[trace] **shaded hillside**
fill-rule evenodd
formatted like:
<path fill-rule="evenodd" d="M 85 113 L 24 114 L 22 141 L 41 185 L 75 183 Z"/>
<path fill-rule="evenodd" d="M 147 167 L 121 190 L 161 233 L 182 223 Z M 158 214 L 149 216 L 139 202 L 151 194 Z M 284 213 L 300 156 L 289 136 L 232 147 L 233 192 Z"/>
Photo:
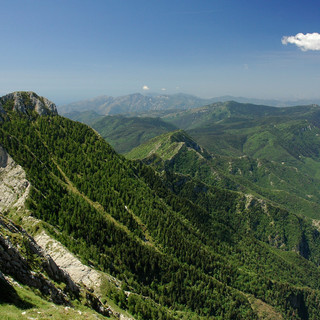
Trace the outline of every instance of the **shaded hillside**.
<path fill-rule="evenodd" d="M 145 118 L 133 117 L 129 118 L 121 116 L 107 116 L 93 123 L 92 126 L 104 139 L 114 147 L 117 152 L 125 153 L 137 146 L 150 139 L 163 133 L 175 130 L 175 126 L 167 123 L 158 118 Z"/>
<path fill-rule="evenodd" d="M 65 115 L 70 119 L 87 124 L 93 128 L 119 153 L 126 153 L 141 144 L 154 137 L 170 131 L 177 130 L 175 126 L 164 121 L 159 118 L 145 117 L 126 117 L 121 115 L 109 116 L 102 116 L 92 111 L 88 111 L 86 112 L 73 112 Z"/>
<path fill-rule="evenodd" d="M 315 319 L 320 317 L 318 303 L 320 298 L 319 285 L 320 242 L 319 232 L 306 221 L 282 209 L 241 193 L 210 186 L 184 175 L 167 172 L 161 175 L 139 161 L 130 161 L 119 155 L 95 132 L 87 126 L 56 115 L 40 117 L 31 110 L 25 113 L 13 112 L 9 100 L 2 104 L 6 114 L 0 126 L 0 143 L 19 165 L 23 167 L 31 187 L 27 203 L 32 216 L 45 222 L 44 229 L 93 268 L 109 273 L 123 282 L 122 291 L 101 289 L 106 297 L 112 296 L 119 306 L 138 318 L 149 319 L 258 319 L 261 305 L 266 305 L 276 319 Z M 184 148 L 194 148 L 204 158 L 211 157 L 189 137 Z M 180 144 L 179 135 L 174 142 Z"/>

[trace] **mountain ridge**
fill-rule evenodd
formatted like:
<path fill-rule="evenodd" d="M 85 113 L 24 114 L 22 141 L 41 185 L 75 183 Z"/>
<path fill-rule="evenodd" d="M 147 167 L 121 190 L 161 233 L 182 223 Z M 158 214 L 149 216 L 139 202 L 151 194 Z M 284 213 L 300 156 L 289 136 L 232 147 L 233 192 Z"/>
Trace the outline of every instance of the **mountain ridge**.
<path fill-rule="evenodd" d="M 103 138 L 86 125 L 55 115 L 38 115 L 26 116 L 11 109 L 7 115 L 11 120 L 0 123 L 0 144 L 24 170 L 31 187 L 26 203 L 29 215 L 39 220 L 44 229 L 53 237 L 82 259 L 83 263 L 95 269 L 108 273 L 122 281 L 121 288 L 110 287 L 113 283 L 106 283 L 102 289 L 104 306 L 111 299 L 120 307 L 139 319 L 252 319 L 262 318 L 256 308 L 261 300 L 275 313 L 272 318 L 299 319 L 318 318 L 319 282 L 320 241 L 319 234 L 309 221 L 269 203 L 260 202 L 258 198 L 223 188 L 211 186 L 188 175 L 171 171 L 157 172 L 140 161 L 130 161 L 115 152 Z M 169 142 L 179 145 L 182 139 L 186 139 L 186 146 L 179 149 L 179 153 L 194 148 L 197 159 L 206 159 L 205 151 L 191 138 L 178 131 Z M 6 213 L 20 221 L 15 210 Z"/>
<path fill-rule="evenodd" d="M 102 96 L 95 98 L 73 103 L 59 107 L 60 113 L 64 115 L 73 111 L 94 111 L 100 114 L 105 115 L 126 114 L 131 113 L 131 114 L 144 112 L 152 110 L 181 109 L 183 109 L 206 104 L 212 100 L 208 99 L 203 99 L 190 95 L 182 94 L 164 95 L 166 94 L 154 95 L 143 95 L 140 93 L 134 93 L 128 95 L 116 97 L 106 96 Z"/>
<path fill-rule="evenodd" d="M 290 107 L 298 105 L 320 104 L 320 99 L 310 100 L 303 100 L 287 101 L 249 98 L 229 96 L 223 96 L 211 98 L 201 98 L 193 95 L 181 93 L 171 94 L 158 93 L 150 94 L 133 93 L 127 95 L 115 97 L 109 96 L 102 96 L 58 106 L 59 111 L 63 116 L 74 111 L 82 112 L 85 111 L 94 111 L 102 115 L 125 114 L 133 114 L 137 115 L 143 113 L 153 110 L 174 110 L 195 108 L 219 102 L 236 101 L 240 103 L 247 103 L 278 107 Z"/>
<path fill-rule="evenodd" d="M 212 155 L 214 159 L 211 163 L 203 163 L 185 153 L 185 158 L 195 162 L 189 169 L 197 171 L 202 166 L 202 181 L 207 181 L 213 172 L 220 173 L 227 186 L 235 190 L 245 186 L 263 196 L 267 196 L 282 205 L 294 204 L 290 210 L 298 211 L 317 219 L 319 195 L 316 185 L 320 183 L 318 174 L 319 160 L 319 154 L 316 147 L 319 143 L 318 117 L 313 115 L 319 113 L 319 106 L 296 107 L 292 110 L 269 107 L 260 111 L 255 115 L 254 110 L 250 113 L 250 105 L 239 104 L 240 108 L 249 107 L 248 116 L 243 113 L 239 118 L 238 111 L 233 116 L 225 107 L 231 103 L 219 103 L 213 105 L 181 112 L 182 117 L 179 118 L 179 112 L 169 121 L 181 128 L 187 128 L 187 133 L 201 146 L 208 150 Z M 166 146 L 163 150 L 161 156 L 166 154 L 170 145 L 162 141 L 163 137 L 159 136 L 148 142 L 137 147 L 127 154 L 131 158 L 147 159 L 153 149 L 153 144 Z M 185 165 L 187 170 L 187 160 L 183 161 L 182 154 L 179 161 L 180 170 Z M 271 116 L 261 116 L 269 109 Z M 300 188 L 300 181 L 306 187 Z M 218 180 L 213 183 L 218 184 Z"/>

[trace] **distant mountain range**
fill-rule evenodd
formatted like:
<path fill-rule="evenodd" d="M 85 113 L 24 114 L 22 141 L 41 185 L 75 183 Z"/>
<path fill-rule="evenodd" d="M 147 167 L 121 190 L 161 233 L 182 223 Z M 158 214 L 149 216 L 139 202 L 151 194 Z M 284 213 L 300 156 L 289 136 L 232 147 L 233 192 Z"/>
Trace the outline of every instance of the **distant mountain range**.
<path fill-rule="evenodd" d="M 198 107 L 217 102 L 235 101 L 243 103 L 249 103 L 281 107 L 299 105 L 316 104 L 320 103 L 320 100 L 299 100 L 291 101 L 269 100 L 229 96 L 223 96 L 207 99 L 200 98 L 192 95 L 180 93 L 170 95 L 158 94 L 143 95 L 139 93 L 135 93 L 118 97 L 102 96 L 86 100 L 76 102 L 60 106 L 58 110 L 60 114 L 65 115 L 75 112 L 93 111 L 101 115 L 130 114 L 139 114 L 152 111 L 188 109 Z"/>
<path fill-rule="evenodd" d="M 63 115 L 76 111 L 80 112 L 87 111 L 94 111 L 99 114 L 104 115 L 110 115 L 131 113 L 129 114 L 147 112 L 151 110 L 183 109 L 185 109 L 202 106 L 212 102 L 212 99 L 204 99 L 185 94 L 163 95 L 143 95 L 139 93 L 132 94 L 118 97 L 103 96 L 87 100 L 80 101 L 59 107 L 59 113 Z"/>

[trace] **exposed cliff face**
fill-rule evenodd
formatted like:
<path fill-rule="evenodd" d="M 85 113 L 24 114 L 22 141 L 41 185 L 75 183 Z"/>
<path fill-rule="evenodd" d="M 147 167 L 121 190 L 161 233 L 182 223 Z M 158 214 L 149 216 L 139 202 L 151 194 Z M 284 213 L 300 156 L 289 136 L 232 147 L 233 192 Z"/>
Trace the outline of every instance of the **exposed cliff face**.
<path fill-rule="evenodd" d="M 20 165 L 16 164 L 4 148 L 0 146 L 0 206 L 0 212 L 3 212 L 8 209 L 12 207 L 20 208 L 24 206 L 25 200 L 29 192 L 30 184 L 27 180 L 25 172 Z"/>
<path fill-rule="evenodd" d="M 80 286 L 85 286 L 88 290 L 85 294 L 91 308 L 102 314 L 108 315 L 113 315 L 121 320 L 133 320 L 134 318 L 125 316 L 117 311 L 112 307 L 107 305 L 103 306 L 100 300 L 101 296 L 101 286 L 103 281 L 111 282 L 117 287 L 121 287 L 121 282 L 115 278 L 105 273 L 99 272 L 85 265 L 69 251 L 59 242 L 51 237 L 43 231 L 35 236 L 35 241 L 44 251 L 50 255 L 60 270 L 67 274 L 70 280 Z M 128 296 L 131 293 L 127 292 Z"/>
<path fill-rule="evenodd" d="M 36 242 L 47 252 L 48 252 L 60 268 L 70 275 L 71 279 L 76 283 L 82 283 L 84 284 L 93 291 L 99 291 L 101 284 L 101 277 L 99 273 L 83 264 L 67 250 L 63 247 L 61 243 L 53 239 L 43 231 L 35 237 Z"/>
<path fill-rule="evenodd" d="M 55 104 L 47 99 L 39 96 L 33 92 L 24 92 L 20 91 L 18 92 L 14 92 L 6 95 L 0 98 L 0 117 L 4 120 L 6 112 L 6 108 L 11 111 L 11 110 L 25 114 L 29 111 L 34 111 L 40 115 L 57 115 L 57 109 Z"/>
<path fill-rule="evenodd" d="M 82 284 L 74 282 L 69 273 L 62 269 L 56 263 L 52 257 L 21 227 L 0 214 L 0 286 L 11 288 L 4 275 L 10 276 L 15 280 L 29 287 L 38 289 L 42 295 L 48 298 L 53 302 L 57 304 L 72 305 L 72 300 L 74 297 L 79 298 L 85 296 L 87 306 L 104 315 L 110 315 L 111 311 L 103 305 L 97 296 L 84 288 Z M 10 289 L 14 294 L 14 288 Z M 7 301 L 3 296 L 2 300 Z"/>

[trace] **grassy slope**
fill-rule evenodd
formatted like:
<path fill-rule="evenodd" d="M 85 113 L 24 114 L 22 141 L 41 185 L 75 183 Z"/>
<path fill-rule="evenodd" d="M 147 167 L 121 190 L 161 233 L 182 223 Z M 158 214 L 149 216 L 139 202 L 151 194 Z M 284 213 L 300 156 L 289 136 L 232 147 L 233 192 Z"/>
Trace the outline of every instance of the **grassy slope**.
<path fill-rule="evenodd" d="M 4 320 L 29 319 L 40 319 L 69 320 L 77 318 L 78 319 L 106 319 L 103 316 L 95 312 L 91 309 L 80 304 L 75 305 L 73 308 L 54 304 L 43 299 L 28 287 L 27 286 L 15 285 L 14 288 L 17 296 L 21 303 L 0 303 L 0 318 Z M 113 316 L 109 319 L 115 319 Z"/>
<path fill-rule="evenodd" d="M 315 106 L 296 107 L 288 108 L 277 108 L 234 103 L 232 102 L 221 104 L 216 104 L 200 108 L 178 113 L 171 117 L 165 117 L 165 120 L 175 124 L 180 128 L 187 130 L 199 143 L 210 151 L 224 155 L 246 155 L 254 157 L 277 161 L 287 161 L 291 163 L 297 163 L 300 157 L 313 157 L 317 158 L 319 155 L 319 146 L 320 142 L 318 125 L 319 121 L 319 107 Z"/>

